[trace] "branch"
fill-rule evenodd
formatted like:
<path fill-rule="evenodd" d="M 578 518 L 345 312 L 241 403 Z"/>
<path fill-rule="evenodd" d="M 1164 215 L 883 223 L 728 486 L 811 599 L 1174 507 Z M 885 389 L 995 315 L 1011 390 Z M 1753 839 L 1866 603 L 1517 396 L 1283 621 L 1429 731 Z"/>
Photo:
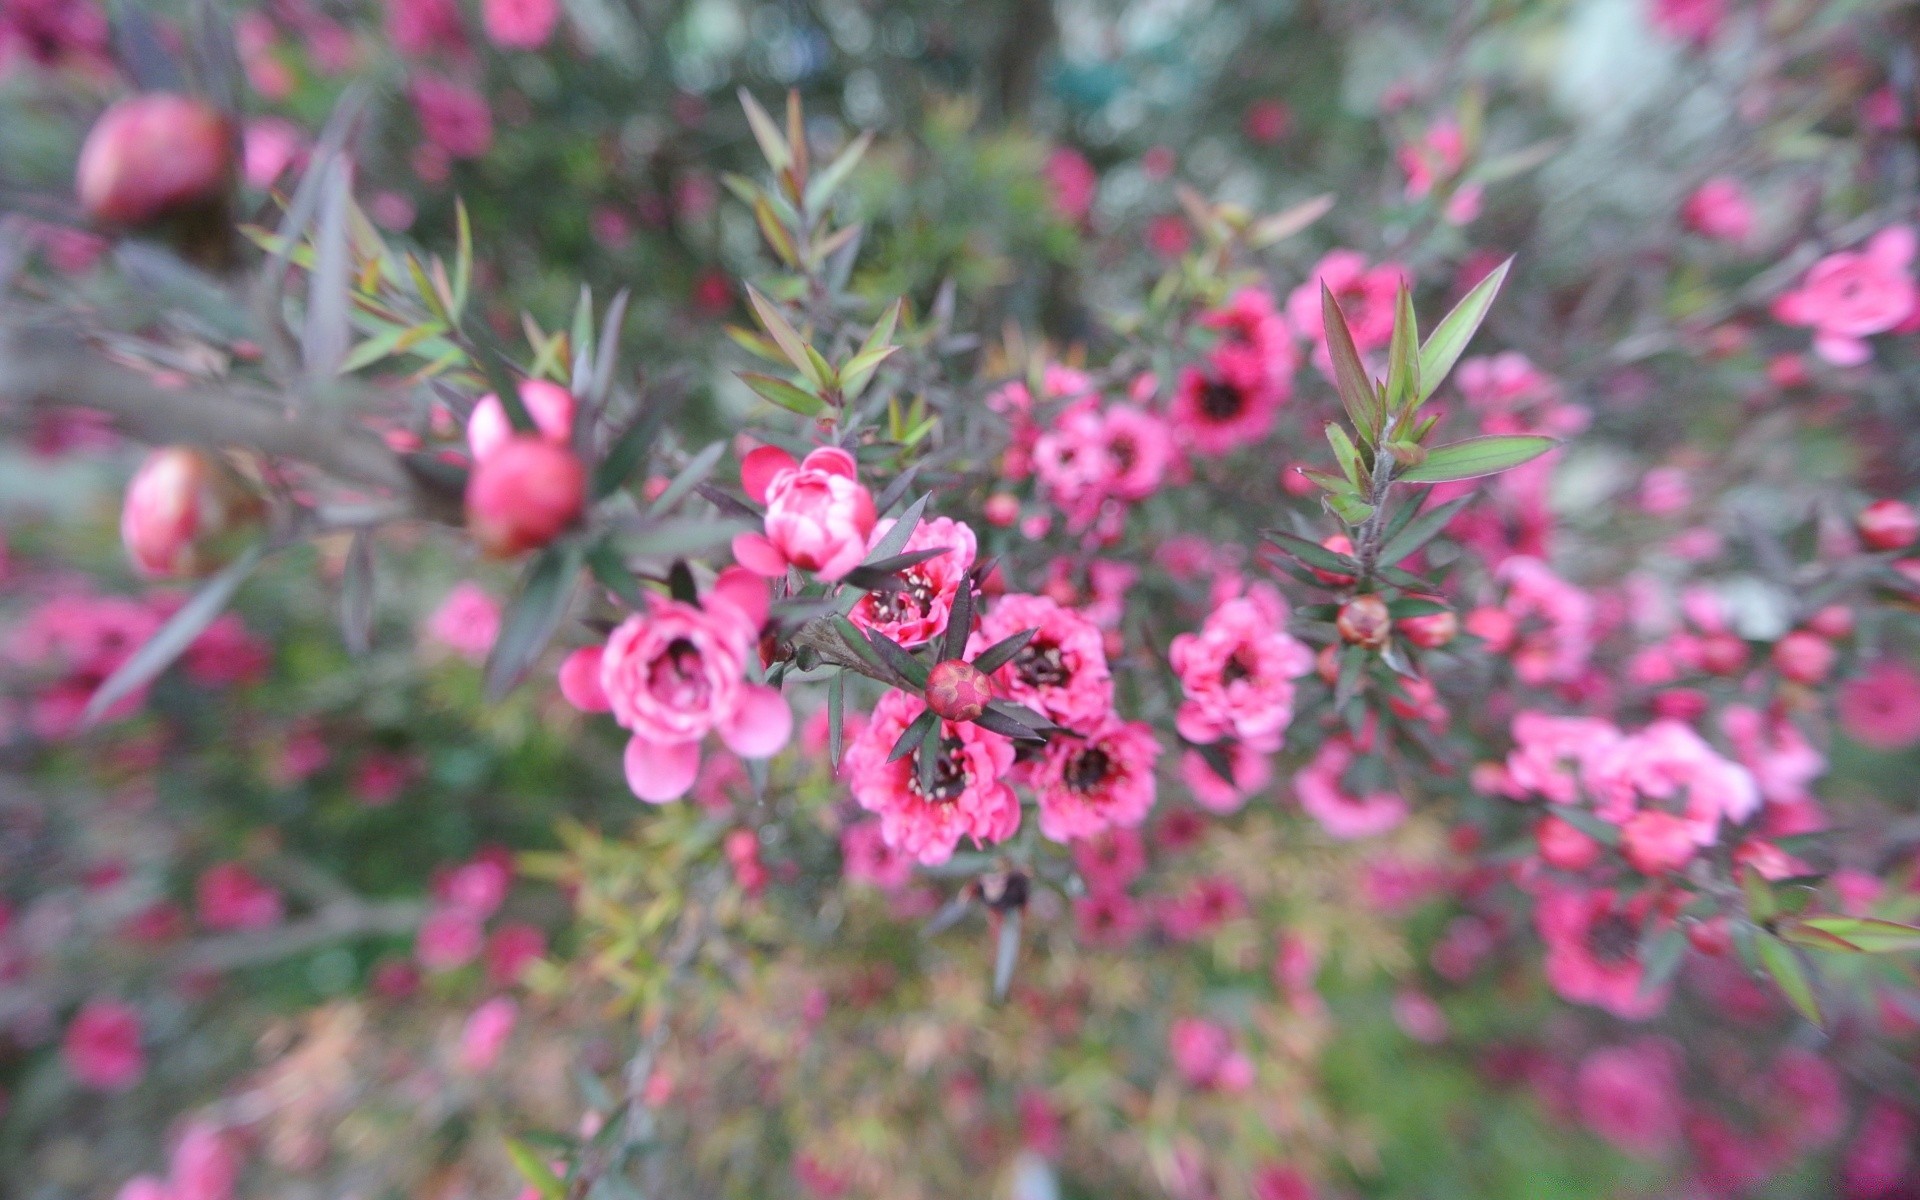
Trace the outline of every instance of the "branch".
<path fill-rule="evenodd" d="M 343 482 L 399 495 L 416 515 L 453 524 L 461 520 L 461 499 L 417 474 L 375 433 L 348 420 L 319 418 L 275 406 L 263 398 L 234 389 L 198 384 L 166 389 L 139 372 L 111 362 L 70 327 L 46 325 L 0 326 L 0 396 L 19 402 L 92 408 L 112 416 L 130 436 L 156 445 L 183 442 L 250 448 L 266 455 L 305 463 Z"/>

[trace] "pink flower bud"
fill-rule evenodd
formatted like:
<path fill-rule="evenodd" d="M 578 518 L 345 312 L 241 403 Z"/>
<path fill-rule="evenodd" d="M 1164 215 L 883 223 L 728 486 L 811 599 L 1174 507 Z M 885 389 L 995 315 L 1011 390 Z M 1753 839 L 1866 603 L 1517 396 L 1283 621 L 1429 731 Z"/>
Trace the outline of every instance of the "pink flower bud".
<path fill-rule="evenodd" d="M 204 575 L 229 561 L 264 518 L 265 504 L 253 489 L 215 455 L 189 447 L 168 447 L 152 452 L 128 485 L 121 522 L 123 542 L 137 569 L 154 578 Z"/>
<path fill-rule="evenodd" d="M 1342 638 L 1349 643 L 1371 648 L 1383 647 L 1391 637 L 1393 622 L 1386 603 L 1380 597 L 1370 594 L 1355 597 L 1340 608 L 1335 623 Z"/>
<path fill-rule="evenodd" d="M 964 722 L 975 720 L 983 713 L 992 697 L 991 685 L 986 675 L 971 663 L 956 659 L 951 659 L 936 664 L 929 673 L 926 689 L 927 705 L 939 716 L 949 721 Z"/>
<path fill-rule="evenodd" d="M 586 479 L 584 468 L 572 452 L 535 436 L 515 435 L 474 468 L 465 496 L 469 530 L 484 553 L 494 558 L 508 558 L 546 544 L 578 520 L 584 507 Z"/>
<path fill-rule="evenodd" d="M 1560 817 L 1549 815 L 1542 819 L 1536 827 L 1535 832 L 1541 858 L 1549 865 L 1561 870 L 1573 872 L 1584 871 L 1598 859 L 1601 847 L 1598 841 Z"/>
<path fill-rule="evenodd" d="M 1862 541 L 1871 549 L 1877 551 L 1900 550 L 1913 545 L 1920 536 L 1920 518 L 1912 507 L 1897 499 L 1882 499 L 1869 504 L 1859 515 L 1856 522 Z"/>
<path fill-rule="evenodd" d="M 519 395 L 540 436 L 560 446 L 567 446 L 571 440 L 576 403 L 571 393 L 558 385 L 542 380 L 522 380 L 518 385 Z M 467 434 L 470 449 L 476 462 L 487 458 L 515 435 L 498 394 L 489 393 L 477 403 L 468 421 Z"/>
<path fill-rule="evenodd" d="M 1622 828 L 1621 849 L 1630 864 L 1646 875 L 1659 875 L 1677 871 L 1691 861 L 1698 848 L 1689 822 L 1683 817 L 1657 810 L 1646 810 L 1634 814 Z"/>
<path fill-rule="evenodd" d="M 1405 617 L 1396 622 L 1396 627 L 1403 637 L 1413 645 L 1426 649 L 1437 649 L 1445 646 L 1453 640 L 1459 631 L 1459 618 L 1451 611 Z"/>
<path fill-rule="evenodd" d="M 1815 633 L 1805 630 L 1796 630 L 1786 635 L 1773 647 L 1772 661 L 1783 677 L 1793 682 L 1810 685 L 1821 683 L 1830 672 L 1838 654 L 1829 642 Z"/>
<path fill-rule="evenodd" d="M 812 572 L 825 581 L 842 578 L 865 558 L 876 515 L 871 495 L 857 480 L 854 456 L 838 447 L 819 447 L 797 465 L 776 448 L 762 447 L 743 461 L 743 481 L 751 496 L 757 492 L 766 501 L 765 535 L 743 534 L 734 541 L 735 556 L 747 569 L 771 577 L 782 575 L 789 565 Z"/>
<path fill-rule="evenodd" d="M 76 171 L 76 191 L 85 210 L 94 220 L 116 224 L 140 224 L 219 195 L 229 185 L 235 166 L 235 132 L 224 116 L 203 101 L 169 93 L 156 92 L 130 97 L 111 106 L 94 125 L 83 146 Z"/>

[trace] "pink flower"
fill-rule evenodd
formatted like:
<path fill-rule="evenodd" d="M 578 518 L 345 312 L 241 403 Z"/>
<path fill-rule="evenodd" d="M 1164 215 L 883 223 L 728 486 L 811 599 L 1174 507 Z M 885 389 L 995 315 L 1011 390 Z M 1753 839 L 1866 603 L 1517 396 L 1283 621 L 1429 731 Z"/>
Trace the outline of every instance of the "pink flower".
<path fill-rule="evenodd" d="M 1098 178 L 1093 167 L 1083 155 L 1071 148 L 1061 147 L 1052 151 L 1045 165 L 1045 175 L 1055 208 L 1071 223 L 1083 222 L 1090 213 L 1096 194 Z"/>
<path fill-rule="evenodd" d="M 556 0 L 483 0 L 483 25 L 490 40 L 503 48 L 532 50 L 544 46 L 551 36 L 559 16 L 559 7 Z"/>
<path fill-rule="evenodd" d="M 1679 1047 L 1666 1038 L 1644 1037 L 1627 1044 L 1596 1049 L 1582 1059 L 1575 1078 L 1575 1097 L 1581 1119 L 1596 1133 L 1629 1154 L 1648 1159 L 1657 1158 L 1673 1145 L 1680 1125 L 1681 1099 L 1678 1074 L 1682 1056 Z"/>
<path fill-rule="evenodd" d="M 1044 836 L 1059 842 L 1088 838 L 1111 826 L 1134 827 L 1142 823 L 1155 800 L 1154 766 L 1162 750 L 1150 725 L 1109 716 L 1103 723 L 1085 730 L 1082 736 L 1058 736 L 1049 741 L 1031 782 L 1038 801 L 1040 829 Z"/>
<path fill-rule="evenodd" d="M 1920 741 L 1920 675 L 1903 663 L 1883 658 L 1868 667 L 1863 673 L 1840 688 L 1837 700 L 1837 712 L 1841 726 L 1850 737 L 1868 747 L 1889 751 L 1904 749 Z"/>
<path fill-rule="evenodd" d="M 1182 893 L 1162 901 L 1159 915 L 1162 925 L 1170 937 L 1180 941 L 1193 941 L 1213 935 L 1229 920 L 1245 915 L 1247 907 L 1244 895 L 1231 880 L 1217 875 L 1195 879 Z"/>
<path fill-rule="evenodd" d="M 1878 1100 L 1869 1107 L 1852 1142 L 1843 1155 L 1840 1172 L 1848 1196 L 1868 1200 L 1894 1195 L 1915 1161 L 1916 1138 L 1920 1136 L 1920 1122 L 1888 1100 Z"/>
<path fill-rule="evenodd" d="M 1187 1085 L 1198 1089 L 1240 1092 L 1250 1088 L 1255 1079 L 1252 1061 L 1237 1048 L 1232 1032 L 1218 1023 L 1194 1016 L 1174 1019 L 1169 1028 L 1169 1052 L 1175 1069 Z"/>
<path fill-rule="evenodd" d="M 443 907 L 430 912 L 421 925 L 416 938 L 415 955 L 422 966 L 433 971 L 451 970 L 471 962 L 481 953 L 483 946 L 482 919 L 470 911 L 460 907 Z"/>
<path fill-rule="evenodd" d="M 1826 770 L 1826 758 L 1809 743 L 1797 727 L 1784 716 L 1767 717 L 1747 705 L 1728 705 L 1721 713 L 1721 724 L 1740 761 L 1753 777 L 1762 798 L 1771 804 L 1799 804 L 1812 798 L 1808 787 Z"/>
<path fill-rule="evenodd" d="M 418 57 L 438 52 L 460 53 L 466 49 L 466 39 L 457 0 L 387 0 L 387 33 L 403 55 Z"/>
<path fill-rule="evenodd" d="M 1331 837 L 1346 840 L 1375 836 L 1395 829 L 1407 818 L 1407 802 L 1395 792 L 1380 790 L 1357 796 L 1345 791 L 1341 778 L 1355 759 L 1351 745 L 1341 739 L 1330 739 L 1323 743 L 1313 760 L 1294 777 L 1294 789 L 1302 807 Z"/>
<path fill-rule="evenodd" d="M 567 389 L 545 380 L 525 379 L 517 382 L 519 396 L 540 437 L 561 447 L 570 446 L 576 406 L 576 400 Z M 490 457 L 516 435 L 498 394 L 488 393 L 478 401 L 468 419 L 466 432 L 469 447 L 476 462 Z"/>
<path fill-rule="evenodd" d="M 1134 828 L 1110 826 L 1095 836 L 1076 841 L 1072 847 L 1075 864 L 1092 891 L 1117 891 L 1125 888 L 1141 875 L 1146 867 L 1145 843 L 1141 834 Z"/>
<path fill-rule="evenodd" d="M 262 117 L 251 119 L 246 123 L 243 134 L 243 176 L 250 186 L 263 190 L 270 188 L 305 152 L 306 138 L 300 127 L 282 118 Z"/>
<path fill-rule="evenodd" d="M 467 1073 L 478 1074 L 491 1068 L 498 1059 L 517 1022 L 518 1005 L 509 997 L 496 997 L 483 1003 L 470 1014 L 463 1028 L 457 1054 L 458 1067 Z"/>
<path fill-rule="evenodd" d="M 1420 138 L 1401 147 L 1397 154 L 1399 165 L 1407 177 L 1405 195 L 1410 202 L 1422 199 L 1432 193 L 1437 184 L 1449 181 L 1458 175 L 1465 164 L 1467 151 L 1466 141 L 1458 124 L 1450 119 L 1443 119 L 1431 125 Z"/>
<path fill-rule="evenodd" d="M 221 458 L 191 447 L 173 446 L 151 451 L 128 485 L 121 517 L 122 540 L 138 571 L 151 578 L 204 575 L 228 561 L 262 520 L 265 510 L 261 499 Z"/>
<path fill-rule="evenodd" d="M 1769 1095 L 1777 1115 L 1777 1124 L 1797 1147 L 1807 1150 L 1823 1149 L 1839 1137 L 1848 1116 L 1847 1098 L 1839 1072 L 1819 1054 L 1801 1047 L 1789 1046 L 1782 1050 L 1768 1075 Z"/>
<path fill-rule="evenodd" d="M 1037 630 L 1024 647 L 992 676 L 996 689 L 1012 702 L 1032 708 L 1067 728 L 1084 731 L 1105 722 L 1113 708 L 1113 690 L 1102 632 L 1087 618 L 1045 596 L 1015 593 L 997 598 L 970 638 L 966 652 L 969 660 L 1001 640 L 1030 629 Z"/>
<path fill-rule="evenodd" d="M 1621 831 L 1621 851 L 1630 864 L 1645 875 L 1659 875 L 1678 871 L 1690 861 L 1698 848 L 1689 823 L 1682 817 L 1661 810 L 1646 810 L 1636 813 L 1625 822 Z"/>
<path fill-rule="evenodd" d="M 1776 298 L 1772 314 L 1785 324 L 1814 328 L 1813 350 L 1828 361 L 1840 365 L 1856 365 L 1869 361 L 1872 353 L 1864 338 L 1896 328 L 1915 314 L 1920 298 L 1910 271 L 1915 252 L 1916 235 L 1911 227 L 1902 225 L 1879 231 L 1860 251 L 1842 251 L 1827 256 L 1811 267 L 1799 287 Z"/>
<path fill-rule="evenodd" d="M 817 448 L 800 464 L 775 447 L 763 447 L 748 455 L 742 471 L 750 498 L 766 503 L 765 534 L 742 533 L 733 540 L 734 557 L 745 567 L 768 577 L 783 577 L 790 565 L 812 572 L 825 581 L 840 579 L 865 559 L 876 519 L 871 493 L 857 481 L 857 466 L 851 453 L 836 447 Z"/>
<path fill-rule="evenodd" d="M 170 1163 L 170 1200 L 232 1200 L 241 1166 L 241 1161 L 232 1139 L 221 1129 L 205 1121 L 197 1120 L 191 1122 L 173 1152 Z"/>
<path fill-rule="evenodd" d="M 1346 319 L 1357 349 L 1364 354 L 1388 346 L 1391 336 L 1399 286 L 1412 281 L 1406 269 L 1394 262 L 1369 266 L 1364 254 L 1339 248 L 1325 255 L 1310 273 L 1307 281 L 1290 293 L 1285 312 L 1294 329 L 1315 343 L 1314 362 L 1324 375 L 1331 379 L 1332 365 L 1326 345 L 1321 290 L 1322 285 L 1331 290 Z"/>
<path fill-rule="evenodd" d="M 141 1175 L 128 1179 L 116 1193 L 115 1200 L 173 1200 L 173 1193 L 164 1180 L 150 1175 Z"/>
<path fill-rule="evenodd" d="M 482 921 L 494 914 L 504 902 L 511 884 L 511 869 L 504 855 L 484 854 L 458 866 L 436 879 L 433 891 L 435 899 L 448 907 L 463 910 Z"/>
<path fill-rule="evenodd" d="M 604 646 L 587 646 L 574 650 L 563 661 L 558 674 L 558 684 L 563 697 L 569 704 L 583 712 L 593 713 L 608 712 L 611 706 L 600 681 Z"/>
<path fill-rule="evenodd" d="M 82 1006 L 68 1026 L 62 1045 L 63 1058 L 70 1073 L 82 1086 L 103 1091 L 125 1091 L 137 1083 L 144 1073 L 145 1058 L 141 1043 L 142 1026 L 139 1014 L 131 1006 L 112 1000 L 91 1000 Z"/>
<path fill-rule="evenodd" d="M 1665 988 L 1642 994 L 1644 967 L 1637 957 L 1645 916 L 1631 907 L 1620 903 L 1612 889 L 1584 890 L 1548 886 L 1541 889 L 1535 913 L 1536 926 L 1546 944 L 1545 977 L 1556 992 L 1569 1001 L 1597 1006 L 1625 1019 L 1639 1020 L 1652 1015 L 1665 1005 Z"/>
<path fill-rule="evenodd" d="M 1132 943 L 1145 928 L 1146 918 L 1141 906 L 1123 890 L 1096 890 L 1074 900 L 1074 912 L 1078 937 L 1085 945 L 1117 949 Z"/>
<path fill-rule="evenodd" d="M 500 631 L 501 605 L 476 583 L 468 581 L 455 585 L 429 617 L 424 631 L 430 639 L 475 664 L 484 663 Z"/>
<path fill-rule="evenodd" d="M 1661 721 L 1592 753 L 1583 764 L 1583 782 L 1601 819 L 1624 825 L 1653 802 L 1670 802 L 1678 806 L 1688 833 L 1699 847 L 1711 845 L 1717 840 L 1721 819 L 1742 823 L 1760 806 L 1759 791 L 1748 771 L 1717 753 L 1688 727 L 1676 721 Z M 1674 853 L 1655 854 L 1655 847 L 1676 832 L 1669 822 L 1643 825 L 1641 847 L 1657 861 Z"/>
<path fill-rule="evenodd" d="M 1225 815 L 1239 810 L 1249 797 L 1263 791 L 1272 781 L 1271 763 L 1267 752 L 1241 741 L 1232 740 L 1213 744 L 1225 755 L 1232 778 L 1231 782 L 1222 778 L 1205 756 L 1191 749 L 1183 753 L 1180 765 L 1181 776 L 1195 802 L 1210 812 Z"/>
<path fill-rule="evenodd" d="M 512 922 L 500 925 L 487 939 L 484 950 L 486 979 L 491 986 L 505 988 L 518 983 L 528 968 L 547 953 L 546 935 L 537 927 L 523 922 Z"/>
<path fill-rule="evenodd" d="M 1269 1165 L 1259 1169 L 1253 1178 L 1251 1200 L 1317 1200 L 1316 1190 L 1310 1180 L 1294 1168 L 1280 1165 Z"/>
<path fill-rule="evenodd" d="M 238 930 L 267 928 L 279 923 L 284 917 L 283 901 L 277 890 L 263 883 L 238 862 L 224 862 L 209 868 L 200 877 L 196 886 L 196 900 L 200 921 L 209 928 L 219 930 Z"/>
<path fill-rule="evenodd" d="M 768 601 L 764 583 L 738 568 L 724 573 L 701 605 L 654 598 L 645 612 L 630 617 L 610 635 L 602 657 L 601 686 L 617 722 L 632 733 L 624 762 L 630 786 L 641 799 L 657 804 L 683 796 L 692 786 L 699 772 L 701 739 L 716 731 L 731 750 L 745 758 L 767 758 L 783 747 L 791 734 L 792 716 L 779 690 L 743 679 L 749 655 L 755 652 Z"/>
<path fill-rule="evenodd" d="M 1217 456 L 1263 439 L 1271 429 L 1275 415 L 1291 394 L 1292 378 L 1299 361 L 1287 322 L 1276 310 L 1270 296 L 1258 289 L 1243 289 L 1222 309 L 1203 315 L 1201 325 L 1221 332 L 1220 340 L 1201 362 L 1182 370 L 1167 417 L 1182 441 L 1197 453 Z"/>
<path fill-rule="evenodd" d="M 913 861 L 889 845 L 883 835 L 880 820 L 869 819 L 851 823 L 841 833 L 841 845 L 844 875 L 849 881 L 867 884 L 884 891 L 895 891 L 905 886 L 912 877 Z"/>
<path fill-rule="evenodd" d="M 1706 181 L 1688 197 L 1682 209 L 1682 219 L 1687 228 L 1708 238 L 1731 243 L 1742 243 L 1752 234 L 1755 219 L 1751 203 L 1739 181 L 1730 177 L 1718 176 Z"/>
<path fill-rule="evenodd" d="M 1537 559 L 1518 555 L 1501 563 L 1498 573 L 1509 587 L 1502 607 L 1515 623 L 1519 635 L 1509 654 L 1517 678 L 1531 686 L 1573 681 L 1585 670 L 1593 648 L 1594 606 L 1588 594 L 1561 579 Z"/>
<path fill-rule="evenodd" d="M 1031 448 L 1033 467 L 1050 501 L 1066 512 L 1070 529 L 1077 532 L 1092 527 L 1116 505 L 1144 499 L 1159 487 L 1174 456 L 1173 444 L 1166 423 L 1155 415 L 1128 404 L 1102 405 L 1096 396 L 1085 396 L 1063 408 L 1050 428 L 1036 437 Z"/>
<path fill-rule="evenodd" d="M 237 613 L 229 612 L 214 620 L 191 644 L 182 660 L 189 677 L 204 687 L 220 687 L 257 682 L 264 677 L 272 661 L 272 651 L 265 641 L 248 630 Z"/>
<path fill-rule="evenodd" d="M 909 649 L 923 645 L 944 632 L 952 604 L 977 555 L 977 540 L 969 525 L 942 516 L 920 522 L 906 543 L 902 553 L 933 549 L 947 551 L 901 572 L 902 591 L 865 593 L 848 615 L 857 627 L 881 632 Z M 895 522 L 886 518 L 873 527 L 868 546 L 869 551 L 884 538 Z"/>
<path fill-rule="evenodd" d="M 1649 17 L 1655 28 L 1669 36 L 1692 45 L 1696 49 L 1704 48 L 1712 41 L 1727 13 L 1727 0 L 1649 0 Z"/>
<path fill-rule="evenodd" d="M 845 766 L 854 799 L 866 810 L 880 815 L 883 842 L 926 866 L 947 862 L 962 837 L 970 837 L 977 845 L 1004 841 L 1018 829 L 1021 805 L 1005 779 L 1015 759 L 1011 741 L 971 723 L 942 723 L 915 752 L 893 762 L 886 761 L 900 735 L 926 708 L 921 698 L 894 690 L 881 699 L 868 725 L 847 749 Z M 920 790 L 919 757 L 929 752 L 940 755 L 931 791 Z"/>
<path fill-rule="evenodd" d="M 1292 714 L 1294 679 L 1312 670 L 1312 653 L 1283 630 L 1285 614 L 1276 603 L 1265 603 L 1253 597 L 1238 597 L 1218 605 L 1198 632 L 1177 635 L 1170 644 L 1169 661 L 1186 695 L 1175 722 L 1182 737 L 1201 745 L 1229 737 L 1255 742 L 1265 749 L 1277 749 Z"/>
<path fill-rule="evenodd" d="M 1444 1012 L 1430 996 L 1414 988 L 1406 988 L 1396 993 L 1392 1005 L 1392 1013 L 1396 1024 L 1409 1038 L 1429 1045 L 1444 1042 L 1450 1031 L 1450 1023 Z"/>
<path fill-rule="evenodd" d="M 1624 735 L 1609 723 L 1595 718 L 1554 716 L 1525 710 L 1515 716 L 1512 731 L 1516 746 L 1507 759 L 1507 794 L 1516 799 L 1537 795 L 1555 804 L 1572 804 L 1579 796 L 1577 766 L 1593 755 L 1603 752 Z"/>
<path fill-rule="evenodd" d="M 484 156 L 492 146 L 493 128 L 490 110 L 484 97 L 469 86 L 435 75 L 422 73 L 414 77 L 408 91 L 426 141 L 452 158 L 478 158 Z"/>

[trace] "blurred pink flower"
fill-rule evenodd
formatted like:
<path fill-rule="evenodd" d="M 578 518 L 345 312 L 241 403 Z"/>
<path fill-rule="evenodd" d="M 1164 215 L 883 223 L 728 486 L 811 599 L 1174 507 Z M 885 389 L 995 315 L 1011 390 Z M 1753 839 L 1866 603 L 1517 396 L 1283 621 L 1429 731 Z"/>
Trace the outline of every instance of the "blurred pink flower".
<path fill-rule="evenodd" d="M 125 1091 L 134 1086 L 144 1074 L 146 1062 L 141 1044 L 142 1026 L 138 1011 L 119 1001 L 98 999 L 85 1002 L 69 1024 L 62 1045 L 63 1058 L 70 1073 L 82 1086 L 103 1091 Z"/>
<path fill-rule="evenodd" d="M 1575 1080 L 1575 1094 L 1581 1119 L 1597 1134 L 1626 1152 L 1642 1158 L 1657 1158 L 1674 1144 L 1682 1115 L 1679 1070 L 1682 1059 L 1680 1048 L 1667 1038 L 1645 1037 L 1623 1044 L 1593 1050 L 1581 1061 Z"/>
<path fill-rule="evenodd" d="M 461 1069 L 470 1073 L 480 1073 L 489 1069 L 496 1063 L 517 1022 L 518 1006 L 511 998 L 495 997 L 483 1003 L 470 1014 L 463 1028 L 458 1051 L 458 1063 Z"/>
<path fill-rule="evenodd" d="M 1752 204 L 1739 180 L 1729 177 L 1719 176 L 1707 180 L 1686 199 L 1682 209 L 1682 221 L 1688 229 L 1711 239 L 1732 243 L 1742 243 L 1752 235 L 1755 219 Z"/>
<path fill-rule="evenodd" d="M 1773 316 L 1786 324 L 1814 328 L 1813 350 L 1826 360 L 1839 365 L 1860 365 L 1873 355 L 1865 337 L 1894 330 L 1915 316 L 1920 300 L 1911 271 L 1917 240 L 1912 226 L 1899 225 L 1882 230 L 1857 251 L 1841 251 L 1827 256 L 1811 267 L 1798 288 L 1779 295 L 1773 306 Z"/>
<path fill-rule="evenodd" d="M 558 0 L 483 0 L 482 9 L 483 26 L 489 39 L 502 48 L 533 50 L 544 46 L 550 38 L 559 18 Z"/>
<path fill-rule="evenodd" d="M 284 905 L 279 891 L 262 882 L 238 862 L 224 862 L 210 867 L 200 876 L 196 886 L 196 903 L 200 921 L 208 928 L 218 930 L 239 930 L 268 928 L 279 923 L 284 917 Z"/>
<path fill-rule="evenodd" d="M 1871 748 L 1889 751 L 1905 749 L 1920 741 L 1920 674 L 1905 664 L 1892 659 L 1880 659 L 1840 688 L 1836 705 L 1840 724 L 1849 737 Z"/>
<path fill-rule="evenodd" d="M 429 638 L 475 664 L 485 662 L 499 633 L 501 614 L 500 604 L 478 584 L 469 581 L 456 584 L 427 619 L 425 632 Z"/>

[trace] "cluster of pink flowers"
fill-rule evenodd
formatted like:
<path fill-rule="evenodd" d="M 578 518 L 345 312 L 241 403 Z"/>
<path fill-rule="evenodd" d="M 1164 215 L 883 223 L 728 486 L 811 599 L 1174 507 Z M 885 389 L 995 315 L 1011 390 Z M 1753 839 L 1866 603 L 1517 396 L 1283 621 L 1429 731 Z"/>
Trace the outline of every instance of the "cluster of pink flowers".
<path fill-rule="evenodd" d="M 1277 311 L 1272 297 L 1260 289 L 1247 288 L 1235 293 L 1225 308 L 1202 315 L 1201 325 L 1219 332 L 1219 339 L 1202 361 L 1184 368 L 1179 377 L 1167 416 L 1184 444 L 1193 454 L 1221 455 L 1266 438 L 1280 409 L 1289 398 L 1299 357 L 1287 319 Z M 1292 314 L 1295 325 L 1301 328 L 1299 314 Z"/>
<path fill-rule="evenodd" d="M 1003 841 L 1019 829 L 1021 805 L 1008 780 L 1014 762 L 1014 743 L 973 723 L 943 722 L 914 753 L 888 762 L 891 749 L 910 724 L 926 710 L 925 701 L 902 691 L 891 691 L 878 703 L 867 726 L 847 749 L 845 764 L 852 794 L 861 807 L 878 815 L 884 843 L 923 864 L 934 865 L 948 860 L 964 836 L 982 844 Z M 923 754 L 938 754 L 931 790 L 921 790 L 918 761 Z"/>
<path fill-rule="evenodd" d="M 1432 194 L 1437 187 L 1455 181 L 1465 167 L 1468 150 L 1465 137 L 1458 123 L 1451 119 L 1441 119 L 1430 126 L 1421 137 L 1401 146 L 1396 157 L 1407 178 L 1405 194 L 1409 201 L 1421 200 Z M 1465 183 L 1448 197 L 1442 216 L 1452 225 L 1469 224 L 1479 213 L 1484 189 L 1477 183 Z"/>
<path fill-rule="evenodd" d="M 169 1172 L 165 1179 L 150 1175 L 137 1176 L 127 1181 L 117 1193 L 117 1200 L 232 1200 L 242 1165 L 236 1139 L 220 1128 L 204 1120 L 195 1120 L 189 1124 L 176 1145 L 169 1162 Z"/>
<path fill-rule="evenodd" d="M 1850 366 L 1867 362 L 1873 354 L 1865 338 L 1879 333 L 1912 331 L 1920 321 L 1920 293 L 1911 274 L 1917 239 L 1911 226 L 1893 226 L 1879 232 L 1859 250 L 1840 251 L 1825 257 L 1811 267 L 1799 286 L 1777 297 L 1772 314 L 1785 324 L 1812 327 L 1814 351 L 1829 362 Z"/>
<path fill-rule="evenodd" d="M 1048 499 L 1066 514 L 1069 531 L 1080 532 L 1098 525 L 1113 535 L 1126 506 L 1144 499 L 1160 487 L 1174 461 L 1174 444 L 1167 422 L 1148 409 L 1132 403 L 1103 403 L 1097 395 L 1089 394 L 1072 401 L 1036 439 L 1033 448 L 1034 470 Z"/>
<path fill-rule="evenodd" d="M 1175 636 L 1169 648 L 1169 661 L 1180 682 L 1185 698 L 1176 716 L 1176 728 L 1187 741 L 1205 745 L 1231 738 L 1268 753 L 1279 749 L 1292 714 L 1294 680 L 1313 669 L 1312 651 L 1285 631 L 1286 610 L 1276 591 L 1258 586 L 1217 606 L 1197 632 Z"/>
<path fill-rule="evenodd" d="M 1309 273 L 1307 281 L 1289 293 L 1285 314 L 1296 332 L 1314 342 L 1313 361 L 1324 376 L 1332 379 L 1332 365 L 1326 341 L 1321 292 L 1322 286 L 1331 291 L 1345 316 L 1355 345 L 1363 356 L 1386 348 L 1391 339 L 1398 288 L 1412 282 L 1408 271 L 1397 263 L 1387 262 L 1370 265 L 1366 257 L 1357 251 L 1341 249 L 1328 252 Z"/>

